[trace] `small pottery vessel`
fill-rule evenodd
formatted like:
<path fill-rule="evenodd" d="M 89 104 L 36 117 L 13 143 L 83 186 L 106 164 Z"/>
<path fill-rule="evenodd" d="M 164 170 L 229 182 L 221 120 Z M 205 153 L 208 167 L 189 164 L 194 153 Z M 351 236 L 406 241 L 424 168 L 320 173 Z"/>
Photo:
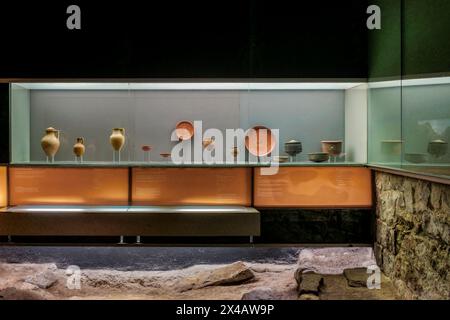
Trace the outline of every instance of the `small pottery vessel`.
<path fill-rule="evenodd" d="M 231 152 L 231 153 L 234 158 L 238 158 L 237 157 L 239 153 L 239 151 L 238 147 L 232 147 Z"/>
<path fill-rule="evenodd" d="M 78 157 L 82 157 L 84 155 L 85 151 L 84 138 L 80 137 L 78 137 L 74 146 L 73 145 L 73 150 L 74 154 Z"/>
<path fill-rule="evenodd" d="M 148 145 L 142 145 L 141 148 L 144 152 L 144 161 L 145 161 L 149 162 L 150 160 L 150 156 L 149 154 L 152 149 L 152 146 Z"/>
<path fill-rule="evenodd" d="M 331 141 L 321 141 L 322 146 L 322 150 L 323 152 L 335 157 L 340 155 L 342 152 L 342 141 L 338 140 L 335 140 Z"/>
<path fill-rule="evenodd" d="M 404 159 L 407 161 L 411 163 L 422 163 L 426 162 L 427 158 L 427 154 L 417 153 L 407 153 L 404 155 Z"/>
<path fill-rule="evenodd" d="M 448 149 L 448 143 L 443 140 L 434 140 L 429 142 L 427 150 L 428 152 L 429 153 L 435 157 L 440 157 L 446 154 Z"/>
<path fill-rule="evenodd" d="M 166 159 L 170 158 L 171 157 L 171 153 L 165 152 L 161 153 L 160 152 L 160 156 Z"/>
<path fill-rule="evenodd" d="M 287 162 L 289 159 L 289 157 L 287 156 L 274 156 L 273 159 L 274 162 L 283 163 Z"/>
<path fill-rule="evenodd" d="M 321 162 L 328 161 L 329 159 L 329 154 L 327 153 L 322 152 L 318 152 L 316 153 L 309 153 L 308 156 L 309 160 L 313 162 Z"/>
<path fill-rule="evenodd" d="M 245 141 L 245 146 L 248 151 L 253 155 L 257 157 L 261 157 L 269 155 L 273 151 L 275 147 L 276 142 L 276 138 L 270 129 L 264 126 L 257 125 L 250 129 L 246 132 Z"/>
<path fill-rule="evenodd" d="M 202 142 L 203 147 L 206 148 L 213 148 L 214 144 L 214 139 L 212 138 L 205 138 Z"/>
<path fill-rule="evenodd" d="M 188 140 L 192 138 L 194 134 L 194 126 L 192 122 L 190 121 L 185 120 L 178 122 L 176 125 L 176 134 L 180 141 L 181 140 Z"/>
<path fill-rule="evenodd" d="M 112 146 L 115 151 L 120 151 L 123 146 L 125 143 L 125 129 L 123 128 L 114 128 L 113 130 L 112 128 L 112 133 L 110 137 L 110 142 Z"/>
<path fill-rule="evenodd" d="M 397 156 L 401 154 L 402 142 L 401 140 L 385 140 L 381 141 L 381 150 L 383 154 L 390 155 L 397 155 Z"/>
<path fill-rule="evenodd" d="M 299 141 L 293 140 L 289 140 L 291 141 L 285 142 L 284 146 L 285 148 L 285 152 L 291 156 L 291 161 L 294 161 L 296 155 L 302 152 L 302 143 Z"/>
<path fill-rule="evenodd" d="M 45 132 L 46 132 L 45 136 L 41 139 L 41 146 L 44 152 L 47 156 L 48 157 L 53 158 L 57 152 L 60 146 L 59 134 L 59 130 L 54 129 L 53 127 L 48 127 L 50 128 L 47 128 Z"/>

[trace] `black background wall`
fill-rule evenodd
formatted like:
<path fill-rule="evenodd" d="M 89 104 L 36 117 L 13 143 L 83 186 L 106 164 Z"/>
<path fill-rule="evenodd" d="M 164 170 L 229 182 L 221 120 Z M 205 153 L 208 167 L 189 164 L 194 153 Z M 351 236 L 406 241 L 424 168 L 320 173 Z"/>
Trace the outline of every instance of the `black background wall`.
<path fill-rule="evenodd" d="M 450 0 L 371 0 L 368 2 L 380 6 L 382 14 L 382 30 L 368 31 L 368 52 L 369 78 L 375 80 L 390 78 L 394 79 L 429 76 L 437 74 L 448 74 L 450 70 Z"/>
<path fill-rule="evenodd" d="M 2 44 L 0 55 L 0 78 L 112 78 L 116 77 L 135 78 L 240 78 L 288 77 L 303 78 L 367 78 L 366 0 L 322 0 L 308 1 L 266 0 L 172 1 L 164 0 L 115 2 L 98 0 L 22 1 L 5 0 L 0 2 L 0 29 Z M 78 4 L 81 8 L 82 30 L 68 30 L 66 26 L 66 8 L 71 4 Z"/>

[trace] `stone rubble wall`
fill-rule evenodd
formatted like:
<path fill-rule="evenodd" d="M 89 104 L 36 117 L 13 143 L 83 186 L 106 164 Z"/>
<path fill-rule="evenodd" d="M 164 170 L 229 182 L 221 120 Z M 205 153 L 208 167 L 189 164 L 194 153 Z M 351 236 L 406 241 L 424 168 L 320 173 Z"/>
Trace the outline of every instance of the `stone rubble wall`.
<path fill-rule="evenodd" d="M 392 279 L 396 288 L 401 296 L 407 299 L 450 299 L 450 185 L 439 184 L 401 176 L 377 172 L 375 178 L 377 199 L 376 216 L 376 241 L 374 247 L 377 262 L 385 274 Z"/>

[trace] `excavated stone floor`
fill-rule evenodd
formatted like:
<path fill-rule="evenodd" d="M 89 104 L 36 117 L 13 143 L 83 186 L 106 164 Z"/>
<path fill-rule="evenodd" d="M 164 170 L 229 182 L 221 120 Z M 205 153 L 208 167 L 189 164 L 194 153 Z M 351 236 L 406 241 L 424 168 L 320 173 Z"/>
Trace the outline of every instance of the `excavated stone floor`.
<path fill-rule="evenodd" d="M 237 300 L 280 299 L 284 300 L 311 299 L 397 299 L 394 288 L 389 278 L 381 277 L 381 289 L 368 289 L 365 283 L 367 278 L 366 267 L 375 264 L 372 248 L 324 248 L 320 249 L 280 248 L 238 248 L 186 248 L 179 252 L 174 249 L 171 256 L 167 256 L 171 249 L 163 248 L 164 254 L 157 256 L 158 248 L 154 248 L 133 252 L 133 257 L 137 252 L 155 255 L 154 259 L 149 255 L 140 259 L 136 255 L 134 260 L 128 262 L 112 263 L 113 267 L 107 267 L 103 258 L 106 248 L 95 248 L 87 255 L 83 253 L 84 261 L 75 255 L 76 259 L 71 259 L 69 255 L 61 254 L 65 248 L 58 248 L 59 255 L 52 255 L 52 250 L 39 248 L 0 248 L 0 299 L 198 299 Z M 121 251 L 109 251 L 109 259 L 114 260 L 114 255 Z M 75 260 L 79 262 L 80 271 L 70 265 L 75 265 Z M 166 262 L 171 259 L 177 263 Z"/>

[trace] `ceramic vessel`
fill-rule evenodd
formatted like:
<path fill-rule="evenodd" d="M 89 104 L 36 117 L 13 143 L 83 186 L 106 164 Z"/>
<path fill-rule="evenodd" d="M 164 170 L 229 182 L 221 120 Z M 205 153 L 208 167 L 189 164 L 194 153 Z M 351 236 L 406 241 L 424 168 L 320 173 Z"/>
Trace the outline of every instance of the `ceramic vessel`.
<path fill-rule="evenodd" d="M 177 136 L 179 140 L 188 140 L 192 138 L 194 134 L 194 127 L 192 122 L 190 121 L 184 120 L 177 123 L 175 131 Z"/>
<path fill-rule="evenodd" d="M 426 162 L 427 158 L 427 154 L 417 153 L 407 153 L 404 155 L 404 159 L 409 162 L 412 163 L 422 163 Z"/>
<path fill-rule="evenodd" d="M 291 161 L 293 161 L 295 160 L 295 156 L 302 152 L 302 143 L 299 141 L 293 140 L 284 143 L 285 152 L 291 156 Z"/>
<path fill-rule="evenodd" d="M 207 148 L 210 149 L 214 147 L 214 139 L 212 138 L 204 138 L 204 140 L 202 142 L 203 148 Z"/>
<path fill-rule="evenodd" d="M 328 161 L 329 159 L 329 154 L 327 153 L 322 152 L 318 152 L 316 153 L 309 153 L 308 156 L 309 160 L 313 162 L 321 162 Z"/>
<path fill-rule="evenodd" d="M 85 151 L 84 138 L 80 137 L 78 137 L 74 146 L 73 145 L 73 150 L 74 154 L 78 157 L 82 157 L 84 155 Z"/>
<path fill-rule="evenodd" d="M 160 152 L 160 156 L 164 158 L 165 159 L 169 159 L 171 157 L 171 153 L 165 152 L 161 153 Z"/>
<path fill-rule="evenodd" d="M 257 157 L 261 157 L 269 155 L 275 147 L 276 139 L 274 135 L 270 129 L 264 126 L 257 125 L 250 129 L 246 132 L 245 141 L 245 146 L 249 153 Z"/>
<path fill-rule="evenodd" d="M 289 157 L 287 156 L 274 156 L 273 159 L 274 162 L 283 163 L 287 162 L 289 159 Z"/>
<path fill-rule="evenodd" d="M 54 129 L 53 127 L 50 127 L 46 129 L 46 133 L 42 139 L 41 140 L 41 146 L 44 152 L 49 158 L 53 158 L 57 152 L 60 146 L 59 134 L 59 130 Z"/>
<path fill-rule="evenodd" d="M 231 153 L 234 158 L 236 159 L 238 157 L 239 151 L 238 147 L 232 147 L 231 149 Z"/>
<path fill-rule="evenodd" d="M 446 154 L 448 149 L 448 143 L 442 140 L 434 140 L 429 142 L 427 150 L 429 154 L 433 155 L 433 156 L 438 158 Z"/>
<path fill-rule="evenodd" d="M 389 155 L 393 155 L 398 156 L 401 154 L 402 142 L 401 140 L 385 140 L 381 141 L 381 150 L 383 154 Z"/>
<path fill-rule="evenodd" d="M 114 128 L 113 130 L 112 128 L 112 133 L 110 137 L 110 142 L 112 146 L 115 151 L 120 151 L 123 146 L 125 143 L 125 129 L 123 128 Z"/>
<path fill-rule="evenodd" d="M 327 153 L 330 155 L 335 157 L 340 155 L 342 152 L 342 141 L 338 140 L 332 140 L 330 141 L 321 141 L 322 147 L 322 152 Z"/>

